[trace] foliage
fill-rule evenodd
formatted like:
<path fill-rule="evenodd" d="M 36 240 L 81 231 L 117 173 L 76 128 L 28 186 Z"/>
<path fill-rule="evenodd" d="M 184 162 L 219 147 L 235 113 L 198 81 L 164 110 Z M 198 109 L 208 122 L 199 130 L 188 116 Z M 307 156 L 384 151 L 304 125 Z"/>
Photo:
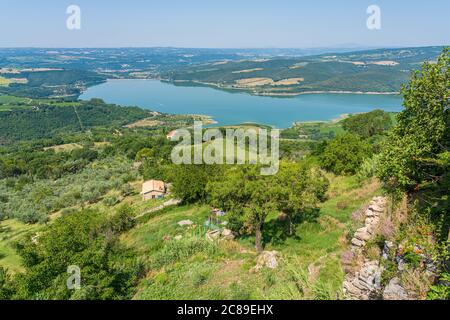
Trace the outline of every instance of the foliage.
<path fill-rule="evenodd" d="M 28 140 L 44 138 L 49 138 L 60 132 L 82 132 L 96 126 L 100 126 L 119 127 L 149 116 L 149 111 L 134 107 L 123 107 L 110 104 L 105 104 L 101 99 L 93 99 L 89 101 L 80 101 L 78 106 L 67 105 L 57 106 L 46 103 L 38 103 L 32 108 L 7 111 L 0 112 L 0 143 L 10 143 L 20 140 Z"/>
<path fill-rule="evenodd" d="M 221 165 L 213 165 L 201 164 L 199 165 L 172 165 L 168 174 L 169 178 L 173 185 L 172 190 L 173 194 L 184 202 L 189 203 L 206 201 L 208 195 L 206 189 L 207 183 L 213 179 L 220 179 L 223 169 Z"/>
<path fill-rule="evenodd" d="M 28 223 L 45 222 L 50 213 L 66 208 L 77 206 L 83 206 L 87 203 L 93 203 L 98 201 L 109 191 L 113 189 L 119 189 L 131 180 L 135 180 L 137 176 L 136 170 L 131 169 L 132 165 L 131 162 L 122 156 L 116 156 L 94 161 L 94 162 L 86 164 L 86 168 L 72 174 L 66 174 L 57 180 L 47 179 L 31 179 L 26 176 L 22 176 L 15 178 L 0 180 L 0 193 L 4 196 L 6 201 L 0 203 L 0 217 L 7 218 L 15 218 Z"/>
<path fill-rule="evenodd" d="M 230 215 L 231 227 L 238 228 L 241 233 L 255 234 L 255 245 L 258 252 L 263 250 L 263 232 L 266 219 L 269 214 L 284 211 L 289 216 L 289 233 L 293 235 L 293 224 L 302 220 L 305 216 L 317 213 L 317 205 L 323 198 L 328 185 L 326 179 L 317 172 L 313 172 L 308 168 L 300 166 L 296 164 L 282 163 L 277 174 L 273 176 L 265 176 L 261 174 L 258 166 L 235 166 L 226 171 L 224 178 L 217 180 L 213 180 L 207 185 L 206 189 L 210 196 L 212 205 L 222 208 Z"/>
<path fill-rule="evenodd" d="M 0 266 L 0 300 L 7 300 L 11 299 L 14 293 L 14 284 L 11 278 L 11 276 L 8 272 L 8 270 Z"/>
<path fill-rule="evenodd" d="M 86 210 L 63 217 L 52 223 L 36 242 L 32 242 L 28 239 L 18 245 L 19 252 L 23 259 L 26 272 L 15 277 L 17 291 L 12 298 L 27 299 L 119 299 L 131 298 L 134 286 L 141 272 L 141 266 L 135 258 L 133 252 L 117 242 L 119 230 L 111 227 L 111 222 L 98 212 L 90 210 Z M 67 289 L 66 281 L 68 277 L 67 268 L 72 265 L 77 265 L 81 271 L 81 291 Z M 118 224 L 113 222 L 112 226 Z"/>
<path fill-rule="evenodd" d="M 377 168 L 379 159 L 379 156 L 380 155 L 376 154 L 371 157 L 373 158 L 367 158 L 364 160 L 356 174 L 357 178 L 360 182 L 366 181 L 366 180 L 375 176 L 377 172 Z"/>
<path fill-rule="evenodd" d="M 358 136 L 350 133 L 346 133 L 338 136 L 326 144 L 322 154 L 320 155 L 319 159 L 322 167 L 336 174 L 348 175 L 353 174 L 358 170 L 362 162 L 371 155 L 370 145 Z"/>
<path fill-rule="evenodd" d="M 440 277 L 438 284 L 431 286 L 430 291 L 428 294 L 428 299 L 433 300 L 450 300 L 450 274 L 448 273 L 442 273 Z"/>
<path fill-rule="evenodd" d="M 450 207 L 448 192 L 450 185 L 449 169 L 450 165 L 450 114 L 449 107 L 450 85 L 450 49 L 445 49 L 435 64 L 424 63 L 422 70 L 414 73 L 409 83 L 402 88 L 405 109 L 397 117 L 397 124 L 389 135 L 388 140 L 385 142 L 378 169 L 378 176 L 384 183 L 386 189 L 397 198 L 403 192 L 416 193 L 421 200 L 418 204 L 422 213 L 430 212 L 435 219 L 440 220 L 440 230 L 437 235 L 442 240 L 446 240 L 450 223 L 450 218 L 448 214 Z"/>
<path fill-rule="evenodd" d="M 367 138 L 384 133 L 392 127 L 392 123 L 390 115 L 386 112 L 382 110 L 377 109 L 370 112 L 350 116 L 342 121 L 343 127 L 345 130 L 351 133 L 357 134 L 363 138 Z"/>
<path fill-rule="evenodd" d="M 279 172 L 276 176 L 274 182 L 277 196 L 278 208 L 282 212 L 287 215 L 289 222 L 289 235 L 294 235 L 294 224 L 308 219 L 317 217 L 319 209 L 318 204 L 325 199 L 325 194 L 329 185 L 329 181 L 324 177 L 322 173 L 316 170 L 312 170 L 305 165 L 301 165 L 294 163 L 282 163 Z"/>

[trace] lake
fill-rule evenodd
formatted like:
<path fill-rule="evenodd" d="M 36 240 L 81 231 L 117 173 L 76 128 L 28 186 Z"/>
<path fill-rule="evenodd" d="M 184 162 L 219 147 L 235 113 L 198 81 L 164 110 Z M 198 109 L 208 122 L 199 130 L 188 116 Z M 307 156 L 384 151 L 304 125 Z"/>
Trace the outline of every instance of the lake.
<path fill-rule="evenodd" d="M 324 121 L 338 118 L 342 114 L 366 112 L 376 109 L 382 109 L 388 111 L 400 111 L 402 101 L 400 97 L 392 95 L 338 94 L 308 94 L 287 98 L 252 96 L 246 93 L 231 93 L 208 87 L 177 86 L 155 80 L 130 80 L 111 80 L 103 84 L 89 88 L 80 98 L 85 100 L 93 98 L 100 98 L 109 103 L 131 106 L 136 106 L 165 113 L 180 114 L 200 114 L 209 115 L 221 125 L 239 124 L 249 122 L 271 125 L 278 128 L 285 128 L 290 127 L 294 121 Z"/>

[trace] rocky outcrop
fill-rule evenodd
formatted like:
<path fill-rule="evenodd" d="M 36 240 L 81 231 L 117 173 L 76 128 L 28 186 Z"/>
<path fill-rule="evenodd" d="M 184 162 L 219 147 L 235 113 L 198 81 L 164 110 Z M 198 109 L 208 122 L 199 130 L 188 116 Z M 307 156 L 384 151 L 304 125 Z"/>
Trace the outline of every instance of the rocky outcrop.
<path fill-rule="evenodd" d="M 364 221 L 364 226 L 356 230 L 355 234 L 351 240 L 351 250 L 346 254 L 350 256 L 346 260 L 360 259 L 365 262 L 356 272 L 347 274 L 343 284 L 343 290 L 347 298 L 352 299 L 359 300 L 380 299 L 382 287 L 381 284 L 381 276 L 383 269 L 378 261 L 364 260 L 362 252 L 368 241 L 374 238 L 380 221 L 380 217 L 386 209 L 387 199 L 383 197 L 374 197 L 367 208 L 363 213 Z M 350 266 L 344 266 L 344 270 L 351 270 Z M 346 263 L 350 264 L 351 260 Z"/>
<path fill-rule="evenodd" d="M 194 223 L 190 220 L 182 220 L 177 223 L 180 226 L 189 226 L 193 224 Z"/>
<path fill-rule="evenodd" d="M 359 272 L 354 275 L 347 275 L 344 281 L 343 288 L 344 292 L 349 299 L 364 300 L 379 299 L 380 295 L 381 285 L 381 276 L 383 269 L 379 265 L 378 261 L 366 261 L 362 267 Z"/>
<path fill-rule="evenodd" d="M 365 211 L 364 214 L 365 217 L 364 226 L 360 228 L 355 232 L 354 236 L 351 241 L 352 246 L 352 250 L 355 251 L 362 249 L 370 239 L 372 239 L 380 221 L 380 216 L 386 209 L 387 199 L 384 197 L 374 197 Z"/>
<path fill-rule="evenodd" d="M 389 283 L 385 288 L 382 296 L 383 300 L 409 300 L 411 299 L 405 289 L 401 286 L 399 278 L 395 277 L 391 279 Z"/>
<path fill-rule="evenodd" d="M 235 236 L 233 232 L 230 230 L 225 228 L 223 229 L 217 229 L 211 230 L 206 233 L 206 237 L 207 239 L 212 241 L 215 240 L 233 240 Z"/>
<path fill-rule="evenodd" d="M 251 269 L 252 272 L 257 272 L 263 268 L 264 267 L 271 268 L 269 269 L 274 269 L 278 267 L 278 262 L 277 258 L 279 254 L 278 253 L 277 251 L 263 251 L 257 258 L 256 262 L 256 266 Z"/>

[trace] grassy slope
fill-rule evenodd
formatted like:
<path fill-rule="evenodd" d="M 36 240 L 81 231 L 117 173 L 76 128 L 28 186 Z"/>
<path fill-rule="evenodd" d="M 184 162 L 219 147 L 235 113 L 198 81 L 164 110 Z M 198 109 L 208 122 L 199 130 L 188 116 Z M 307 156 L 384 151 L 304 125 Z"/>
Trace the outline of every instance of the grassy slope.
<path fill-rule="evenodd" d="M 34 233 L 38 231 L 41 226 L 37 225 L 28 225 L 13 219 L 8 219 L 10 220 L 0 221 L 0 266 L 8 268 L 9 271 L 14 272 L 19 272 L 23 270 L 20 258 L 15 251 L 13 247 L 14 242 L 24 235 L 28 233 Z"/>
<path fill-rule="evenodd" d="M 346 234 L 351 225 L 350 214 L 379 192 L 378 185 L 374 180 L 360 187 L 354 177 L 331 177 L 330 199 L 321 205 L 321 217 L 315 222 L 306 222 L 298 227 L 297 237 L 285 239 L 281 236 L 273 233 L 271 226 L 277 223 L 276 217 L 269 217 L 266 223 L 266 250 L 276 250 L 281 253 L 280 266 L 275 270 L 263 270 L 258 273 L 251 272 L 251 268 L 255 265 L 256 254 L 253 248 L 253 237 L 248 237 L 229 242 L 223 242 L 216 245 L 204 244 L 203 237 L 203 223 L 209 214 L 209 208 L 205 206 L 185 206 L 169 209 L 152 216 L 121 238 L 125 243 L 139 250 L 150 270 L 138 287 L 137 299 L 253 299 L 264 298 L 273 299 L 334 298 L 339 295 L 343 274 L 340 264 L 340 253 L 347 247 Z M 191 228 L 178 226 L 177 221 L 191 219 L 197 225 Z M 164 236 L 174 236 L 183 235 L 182 241 L 163 240 Z M 165 257 L 167 263 L 156 263 Z M 301 286 L 303 293 L 298 290 Z"/>
<path fill-rule="evenodd" d="M 352 226 L 351 213 L 380 191 L 376 182 L 365 183 L 361 188 L 354 177 L 341 177 L 329 176 L 331 183 L 328 200 L 321 205 L 321 216 L 316 222 L 304 222 L 297 228 L 297 237 L 287 238 L 273 232 L 272 226 L 277 223 L 277 216 L 269 217 L 266 222 L 266 250 L 276 250 L 281 254 L 280 265 L 276 270 L 264 269 L 258 273 L 251 272 L 251 268 L 255 265 L 256 254 L 253 247 L 253 237 L 241 238 L 235 241 L 221 243 L 217 245 L 207 242 L 203 236 L 206 230 L 203 224 L 210 212 L 207 206 L 192 205 L 169 208 L 143 217 L 138 225 L 122 237 L 122 241 L 140 251 L 140 258 L 148 265 L 149 272 L 138 286 L 137 299 L 301 299 L 310 298 L 321 299 L 334 298 L 339 295 L 343 274 L 340 264 L 340 254 L 347 246 L 346 233 Z M 13 249 L 13 243 L 21 236 L 29 232 L 35 233 L 41 226 L 23 224 L 13 220 L 0 221 L 0 264 L 14 272 L 22 271 L 20 258 Z M 162 200 L 143 202 L 139 195 L 126 197 L 122 202 L 130 203 L 138 213 L 146 211 L 160 204 Z M 191 219 L 197 227 L 179 227 L 177 221 Z M 105 212 L 112 212 L 115 208 L 107 207 L 100 201 L 93 206 Z M 165 241 L 163 237 L 180 235 L 184 238 L 180 241 L 173 240 Z M 304 292 L 300 293 L 299 286 Z"/>

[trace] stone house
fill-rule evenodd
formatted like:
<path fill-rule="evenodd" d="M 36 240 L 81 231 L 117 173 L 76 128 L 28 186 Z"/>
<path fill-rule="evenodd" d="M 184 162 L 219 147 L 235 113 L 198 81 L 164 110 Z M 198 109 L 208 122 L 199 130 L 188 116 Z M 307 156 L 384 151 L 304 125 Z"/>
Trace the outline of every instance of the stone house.
<path fill-rule="evenodd" d="M 165 196 L 166 192 L 166 187 L 164 182 L 159 180 L 148 180 L 143 183 L 142 188 L 142 192 L 140 193 L 143 197 L 144 202 L 145 201 L 151 199 L 161 198 Z"/>

